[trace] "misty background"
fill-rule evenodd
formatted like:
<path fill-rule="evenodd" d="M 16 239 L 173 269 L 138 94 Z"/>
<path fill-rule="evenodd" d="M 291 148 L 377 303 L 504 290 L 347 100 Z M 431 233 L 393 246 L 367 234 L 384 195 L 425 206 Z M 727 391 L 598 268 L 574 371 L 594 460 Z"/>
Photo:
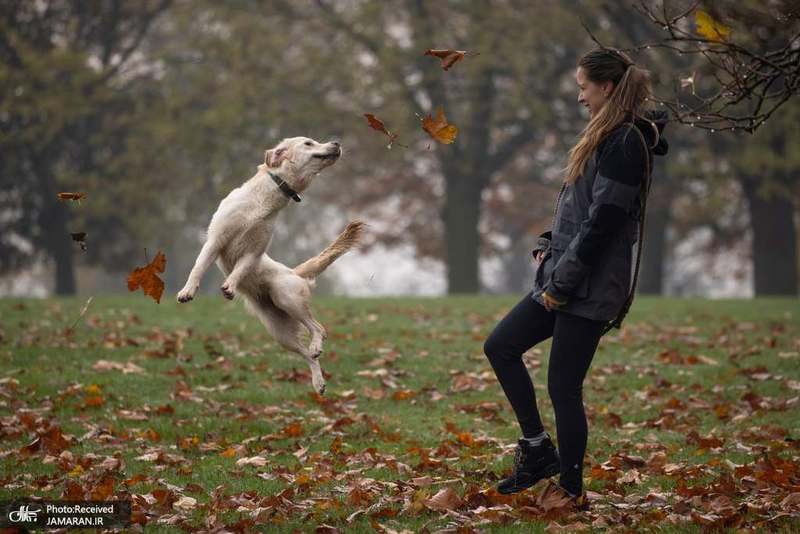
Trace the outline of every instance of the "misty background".
<path fill-rule="evenodd" d="M 320 251 L 354 218 L 371 225 L 365 246 L 340 258 L 319 281 L 317 292 L 361 296 L 397 294 L 521 293 L 532 287 L 533 265 L 530 252 L 538 235 L 549 228 L 567 154 L 589 117 L 577 101 L 576 59 L 595 45 L 579 23 L 582 18 L 605 43 L 621 48 L 658 37 L 659 29 L 624 3 L 597 1 L 254 1 L 4 1 L 0 7 L 0 296 L 37 296 L 126 292 L 127 274 L 160 250 L 166 254 L 166 298 L 181 288 L 201 246 L 204 231 L 220 199 L 255 173 L 266 149 L 293 135 L 342 142 L 343 159 L 318 177 L 299 204 L 292 203 L 281 213 L 269 255 L 292 266 Z M 753 135 L 736 132 L 711 132 L 675 123 L 666 126 L 669 155 L 655 158 L 639 293 L 743 298 L 755 295 L 797 295 L 800 151 L 800 103 L 795 97 Z M 701 68 L 702 59 L 652 49 L 633 58 L 652 72 L 655 94 L 674 93 L 681 80 Z M 420 127 L 420 118 L 440 107 L 460 131 L 453 145 L 435 143 Z M 422 54 L 428 48 L 462 49 L 471 53 L 446 73 L 437 59 Z M 374 113 L 399 139 L 389 150 L 387 137 L 369 127 L 363 113 Z M 223 278 L 211 268 L 201 290 L 216 294 Z M 59 201 L 58 192 L 84 192 L 81 202 Z M 713 76 L 699 76 L 695 91 L 713 88 Z M 85 252 L 69 235 L 73 232 L 87 232 Z M 785 29 L 766 28 L 778 36 Z"/>

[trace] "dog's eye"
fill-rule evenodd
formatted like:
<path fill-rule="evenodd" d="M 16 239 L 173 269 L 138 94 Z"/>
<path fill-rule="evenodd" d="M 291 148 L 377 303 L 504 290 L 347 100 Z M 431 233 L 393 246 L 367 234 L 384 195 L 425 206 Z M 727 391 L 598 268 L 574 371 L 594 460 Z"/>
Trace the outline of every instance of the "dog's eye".
<path fill-rule="evenodd" d="M 304 143 L 306 144 L 304 145 L 308 146 L 312 146 L 313 144 L 312 142 L 308 141 Z"/>

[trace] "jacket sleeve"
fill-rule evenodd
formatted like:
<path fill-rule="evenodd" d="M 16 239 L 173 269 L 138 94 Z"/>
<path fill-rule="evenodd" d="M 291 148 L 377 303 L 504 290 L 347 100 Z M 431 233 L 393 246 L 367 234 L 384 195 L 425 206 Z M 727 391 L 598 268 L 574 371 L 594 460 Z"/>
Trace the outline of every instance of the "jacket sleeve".
<path fill-rule="evenodd" d="M 536 245 L 531 253 L 535 257 L 536 253 L 540 251 L 545 252 L 550 245 L 550 242 L 552 238 L 552 234 L 551 231 L 546 231 L 537 238 Z"/>
<path fill-rule="evenodd" d="M 646 166 L 646 148 L 638 134 L 627 127 L 622 127 L 610 135 L 602 147 L 598 168 L 592 188 L 592 200 L 587 217 L 554 268 L 550 283 L 545 289 L 555 300 L 568 300 L 592 268 L 603 256 L 612 240 L 628 219 L 636 213 L 641 186 Z"/>

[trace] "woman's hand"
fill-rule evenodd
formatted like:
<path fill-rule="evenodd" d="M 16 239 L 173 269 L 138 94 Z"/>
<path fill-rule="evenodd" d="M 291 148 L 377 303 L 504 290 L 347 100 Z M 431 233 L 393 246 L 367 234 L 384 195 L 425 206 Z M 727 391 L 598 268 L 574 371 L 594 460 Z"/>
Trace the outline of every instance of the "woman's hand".
<path fill-rule="evenodd" d="M 535 261 L 537 265 L 541 262 L 544 256 L 544 251 L 542 250 L 538 250 L 534 255 L 534 261 Z"/>
<path fill-rule="evenodd" d="M 545 291 L 542 295 L 542 299 L 545 307 L 548 312 L 557 309 L 562 305 L 566 304 L 566 301 L 558 301 Z"/>

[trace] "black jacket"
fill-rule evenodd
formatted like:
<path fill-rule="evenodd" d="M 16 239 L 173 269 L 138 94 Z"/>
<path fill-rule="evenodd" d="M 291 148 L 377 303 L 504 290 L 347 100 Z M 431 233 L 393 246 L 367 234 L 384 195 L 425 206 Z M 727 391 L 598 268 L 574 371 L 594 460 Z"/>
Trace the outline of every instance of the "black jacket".
<path fill-rule="evenodd" d="M 666 113 L 656 112 L 648 115 L 649 121 L 638 117 L 634 120 L 649 148 L 645 148 L 640 137 L 628 122 L 618 126 L 603 139 L 575 182 L 564 186 L 556 212 L 552 231 L 542 235 L 536 250 L 545 250 L 545 256 L 537 268 L 532 297 L 541 303 L 544 290 L 555 299 L 567 301 L 559 310 L 590 319 L 608 321 L 616 317 L 630 292 L 634 246 L 639 236 L 640 203 L 646 164 L 646 149 L 650 152 L 650 164 L 652 169 L 654 155 L 666 155 L 669 143 L 660 135 L 666 123 Z M 657 141 L 653 124 L 657 127 L 659 134 Z"/>

